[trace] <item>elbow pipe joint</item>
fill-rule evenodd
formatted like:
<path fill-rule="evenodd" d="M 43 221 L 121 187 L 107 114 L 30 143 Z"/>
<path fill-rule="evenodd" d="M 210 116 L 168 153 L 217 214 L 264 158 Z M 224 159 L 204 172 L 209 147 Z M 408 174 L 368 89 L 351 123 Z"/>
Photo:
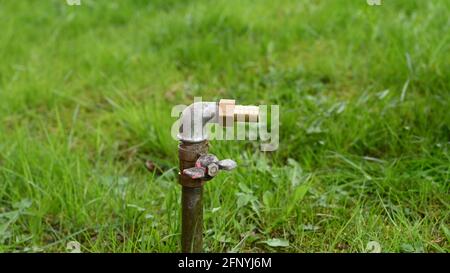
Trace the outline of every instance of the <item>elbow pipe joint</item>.
<path fill-rule="evenodd" d="M 181 122 L 178 137 L 181 141 L 188 142 L 194 142 L 192 143 L 201 142 L 208 139 L 206 131 L 206 124 L 211 123 L 216 123 L 218 118 L 218 104 L 215 102 L 195 102 L 187 107 L 181 114 Z"/>

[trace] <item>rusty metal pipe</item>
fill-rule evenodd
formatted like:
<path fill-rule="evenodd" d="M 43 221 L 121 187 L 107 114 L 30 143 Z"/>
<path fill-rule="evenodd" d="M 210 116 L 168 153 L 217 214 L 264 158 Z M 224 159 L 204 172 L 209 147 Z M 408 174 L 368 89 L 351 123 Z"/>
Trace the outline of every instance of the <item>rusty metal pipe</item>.
<path fill-rule="evenodd" d="M 190 187 L 182 186 L 182 253 L 197 253 L 202 252 L 203 248 L 202 244 L 203 242 L 203 199 L 203 186 L 194 188 Z"/>
<path fill-rule="evenodd" d="M 204 181 L 196 179 L 193 179 L 182 172 L 183 170 L 194 167 L 197 160 L 201 155 L 208 153 L 208 141 L 203 141 L 198 143 L 194 143 L 181 141 L 179 148 L 180 171 L 179 178 L 179 182 L 182 186 L 182 237 L 181 235 L 182 252 L 189 253 L 202 252 L 203 222 L 203 187 Z"/>

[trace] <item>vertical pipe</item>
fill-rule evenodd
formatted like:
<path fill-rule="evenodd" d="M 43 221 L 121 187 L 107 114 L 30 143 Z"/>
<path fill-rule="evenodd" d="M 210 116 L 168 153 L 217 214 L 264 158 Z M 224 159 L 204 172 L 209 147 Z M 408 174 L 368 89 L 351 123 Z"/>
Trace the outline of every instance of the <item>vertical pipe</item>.
<path fill-rule="evenodd" d="M 202 252 L 203 221 L 203 206 L 202 202 L 203 196 L 203 186 L 199 187 L 189 187 L 183 186 L 182 189 L 182 252 L 187 253 L 193 253 Z"/>
<path fill-rule="evenodd" d="M 194 167 L 197 159 L 202 155 L 208 153 L 208 145 L 207 141 L 195 143 L 184 142 L 182 141 L 179 146 L 179 153 L 180 167 L 179 182 L 182 186 L 182 233 L 181 238 L 182 252 L 187 253 L 191 253 L 202 252 L 203 222 L 203 187 L 204 181 L 197 179 L 192 179 L 182 173 L 182 170 L 189 168 Z"/>

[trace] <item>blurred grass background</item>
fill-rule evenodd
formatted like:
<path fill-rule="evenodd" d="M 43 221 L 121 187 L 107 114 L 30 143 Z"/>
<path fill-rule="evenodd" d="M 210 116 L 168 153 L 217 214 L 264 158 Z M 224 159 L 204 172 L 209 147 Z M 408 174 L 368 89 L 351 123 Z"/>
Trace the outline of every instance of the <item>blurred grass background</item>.
<path fill-rule="evenodd" d="M 231 173 L 217 177 L 205 189 L 205 251 L 218 252 L 365 252 L 370 241 L 378 242 L 383 252 L 450 252 L 449 214 L 450 72 L 450 2 L 445 0 L 426 1 L 386 0 L 379 6 L 369 6 L 364 0 L 194 1 L 157 0 L 149 1 L 81 1 L 81 6 L 70 6 L 64 1 L 0 0 L 0 251 L 66 251 L 68 241 L 79 241 L 83 252 L 179 252 L 180 214 L 180 188 L 177 182 L 177 142 L 170 137 L 172 105 L 191 103 L 194 96 L 202 96 L 205 102 L 234 97 L 241 104 L 279 104 L 281 109 L 280 146 L 276 152 L 260 153 L 258 143 L 247 141 L 212 141 L 211 151 L 223 158 L 234 158 L 241 167 Z M 156 165 L 156 171 L 149 172 L 145 167 L 146 160 Z"/>

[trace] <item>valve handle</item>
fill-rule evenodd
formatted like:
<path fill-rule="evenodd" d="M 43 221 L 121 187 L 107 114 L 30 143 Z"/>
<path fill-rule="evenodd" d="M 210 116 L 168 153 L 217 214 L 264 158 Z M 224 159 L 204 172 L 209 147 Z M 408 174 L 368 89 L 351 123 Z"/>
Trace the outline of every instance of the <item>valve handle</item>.
<path fill-rule="evenodd" d="M 183 174 L 187 175 L 193 179 L 209 179 L 215 176 L 219 173 L 219 170 L 229 171 L 237 167 L 237 163 L 230 159 L 219 160 L 215 155 L 211 154 L 205 154 L 207 155 L 200 156 L 197 160 L 194 167 L 183 170 Z"/>
<path fill-rule="evenodd" d="M 205 176 L 205 169 L 203 168 L 191 167 L 193 168 L 184 169 L 182 173 L 192 178 L 193 179 L 197 179 L 204 178 Z"/>
<path fill-rule="evenodd" d="M 229 159 L 223 159 L 225 160 L 220 160 L 218 163 L 220 169 L 224 170 L 229 171 L 236 168 L 237 167 L 237 163 L 233 160 Z"/>

